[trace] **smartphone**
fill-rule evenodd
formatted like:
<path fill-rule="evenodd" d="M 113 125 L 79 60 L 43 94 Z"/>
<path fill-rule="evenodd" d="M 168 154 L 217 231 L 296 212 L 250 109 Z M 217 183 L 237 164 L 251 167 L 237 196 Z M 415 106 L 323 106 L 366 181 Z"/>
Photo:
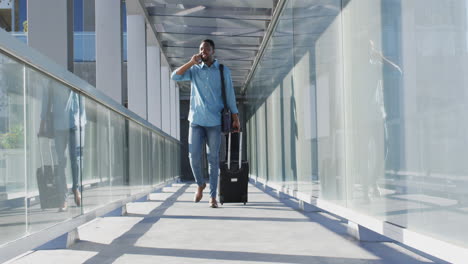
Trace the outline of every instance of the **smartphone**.
<path fill-rule="evenodd" d="M 198 61 L 198 64 L 202 63 L 203 59 L 202 61 L 202 53 L 197 54 L 201 57 L 200 58 Z"/>

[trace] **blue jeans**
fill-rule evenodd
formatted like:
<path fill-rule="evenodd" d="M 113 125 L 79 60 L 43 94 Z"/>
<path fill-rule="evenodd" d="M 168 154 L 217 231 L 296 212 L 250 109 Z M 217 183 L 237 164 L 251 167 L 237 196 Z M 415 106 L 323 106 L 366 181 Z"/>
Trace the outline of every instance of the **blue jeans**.
<path fill-rule="evenodd" d="M 207 143 L 207 157 L 209 165 L 210 198 L 211 197 L 216 199 L 219 171 L 219 153 L 221 138 L 221 126 L 205 127 L 194 124 L 190 124 L 188 141 L 189 143 L 189 158 L 192 171 L 198 186 L 202 186 L 204 182 L 202 167 L 202 162 L 203 144 Z"/>
<path fill-rule="evenodd" d="M 57 156 L 58 162 L 58 166 L 57 179 L 60 191 L 60 195 L 66 200 L 68 192 L 66 181 L 66 172 L 67 160 L 65 151 L 68 144 L 68 153 L 71 167 L 72 181 L 72 190 L 79 190 L 79 184 L 80 162 L 82 150 L 80 146 L 80 131 L 77 129 L 71 129 L 67 130 L 59 130 L 55 131 L 55 145 Z"/>

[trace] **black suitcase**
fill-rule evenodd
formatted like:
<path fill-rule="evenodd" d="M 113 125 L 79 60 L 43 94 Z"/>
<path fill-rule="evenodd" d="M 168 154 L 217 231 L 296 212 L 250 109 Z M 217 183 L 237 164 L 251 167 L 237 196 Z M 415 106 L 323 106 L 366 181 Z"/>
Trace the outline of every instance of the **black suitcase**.
<path fill-rule="evenodd" d="M 44 165 L 36 170 L 36 175 L 39 192 L 39 197 L 41 209 L 54 208 L 58 208 L 62 207 L 64 202 L 63 193 L 59 190 L 59 186 L 57 182 L 56 177 L 55 171 L 57 171 L 57 166 L 48 165 Z"/>
<path fill-rule="evenodd" d="M 235 161 L 231 161 L 231 133 L 229 133 L 228 140 L 228 148 L 227 161 L 222 161 L 220 165 L 219 199 L 222 206 L 223 203 L 242 203 L 246 204 L 248 200 L 248 187 L 249 165 L 247 160 L 241 160 L 242 154 L 242 132 L 240 132 L 239 137 L 239 153 L 238 155 L 239 159 Z"/>
<path fill-rule="evenodd" d="M 64 192 L 60 190 L 57 178 L 58 165 L 55 166 L 52 152 L 52 148 L 49 144 L 50 149 L 50 153 L 51 165 L 45 165 L 40 139 L 38 140 L 42 166 L 36 170 L 36 176 L 38 187 L 39 193 L 39 197 L 41 209 L 55 208 L 59 208 L 63 206 L 64 200 Z"/>

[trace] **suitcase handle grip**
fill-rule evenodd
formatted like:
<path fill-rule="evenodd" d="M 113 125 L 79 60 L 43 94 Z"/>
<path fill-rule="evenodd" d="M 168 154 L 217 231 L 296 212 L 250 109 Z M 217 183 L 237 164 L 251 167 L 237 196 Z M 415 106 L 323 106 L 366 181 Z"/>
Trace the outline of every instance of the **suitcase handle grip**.
<path fill-rule="evenodd" d="M 240 139 L 238 140 L 240 141 L 239 144 L 239 169 L 241 168 L 242 164 L 241 160 L 242 156 L 242 131 L 238 132 L 240 133 L 239 136 Z"/>
<path fill-rule="evenodd" d="M 242 160 L 241 162 L 242 156 L 242 131 L 239 131 L 239 169 L 241 169 L 242 165 Z M 229 132 L 228 141 L 228 159 L 227 164 L 228 170 L 230 169 L 231 159 L 231 136 L 232 132 Z"/>
<path fill-rule="evenodd" d="M 39 153 L 40 151 L 41 165 L 43 166 L 41 166 L 43 174 L 45 173 L 44 170 L 45 163 L 44 160 L 44 156 L 42 151 L 43 151 L 41 143 L 41 138 L 39 137 L 38 136 Z M 52 151 L 52 147 L 50 141 L 49 143 L 49 149 L 52 166 L 52 173 L 56 174 L 55 173 L 54 164 L 55 164 L 53 155 Z"/>

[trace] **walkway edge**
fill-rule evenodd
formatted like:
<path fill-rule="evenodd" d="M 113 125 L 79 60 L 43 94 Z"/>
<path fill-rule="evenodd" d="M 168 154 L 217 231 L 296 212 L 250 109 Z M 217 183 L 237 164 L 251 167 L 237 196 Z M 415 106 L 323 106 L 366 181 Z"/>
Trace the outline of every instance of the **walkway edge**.
<path fill-rule="evenodd" d="M 39 247 L 55 239 L 65 235 L 68 237 L 68 234 L 80 226 L 108 213 L 123 207 L 127 204 L 141 199 L 155 191 L 178 181 L 178 177 L 159 184 L 152 188 L 117 201 L 110 203 L 79 216 L 67 220 L 56 224 L 52 226 L 28 235 L 3 245 L 0 248 L 0 263 L 1 263 L 11 260 L 24 253 Z"/>
<path fill-rule="evenodd" d="M 287 188 L 283 186 L 272 183 L 259 178 L 250 177 L 250 182 L 258 188 L 267 192 L 276 191 L 278 196 L 283 195 L 288 195 L 312 206 L 314 206 L 333 215 L 340 217 L 357 224 L 374 232 L 389 238 L 404 245 L 428 255 L 428 256 L 451 263 L 464 263 L 468 258 L 468 249 L 433 238 L 417 232 L 382 221 L 367 215 L 361 214 L 349 209 L 325 200 Z"/>

